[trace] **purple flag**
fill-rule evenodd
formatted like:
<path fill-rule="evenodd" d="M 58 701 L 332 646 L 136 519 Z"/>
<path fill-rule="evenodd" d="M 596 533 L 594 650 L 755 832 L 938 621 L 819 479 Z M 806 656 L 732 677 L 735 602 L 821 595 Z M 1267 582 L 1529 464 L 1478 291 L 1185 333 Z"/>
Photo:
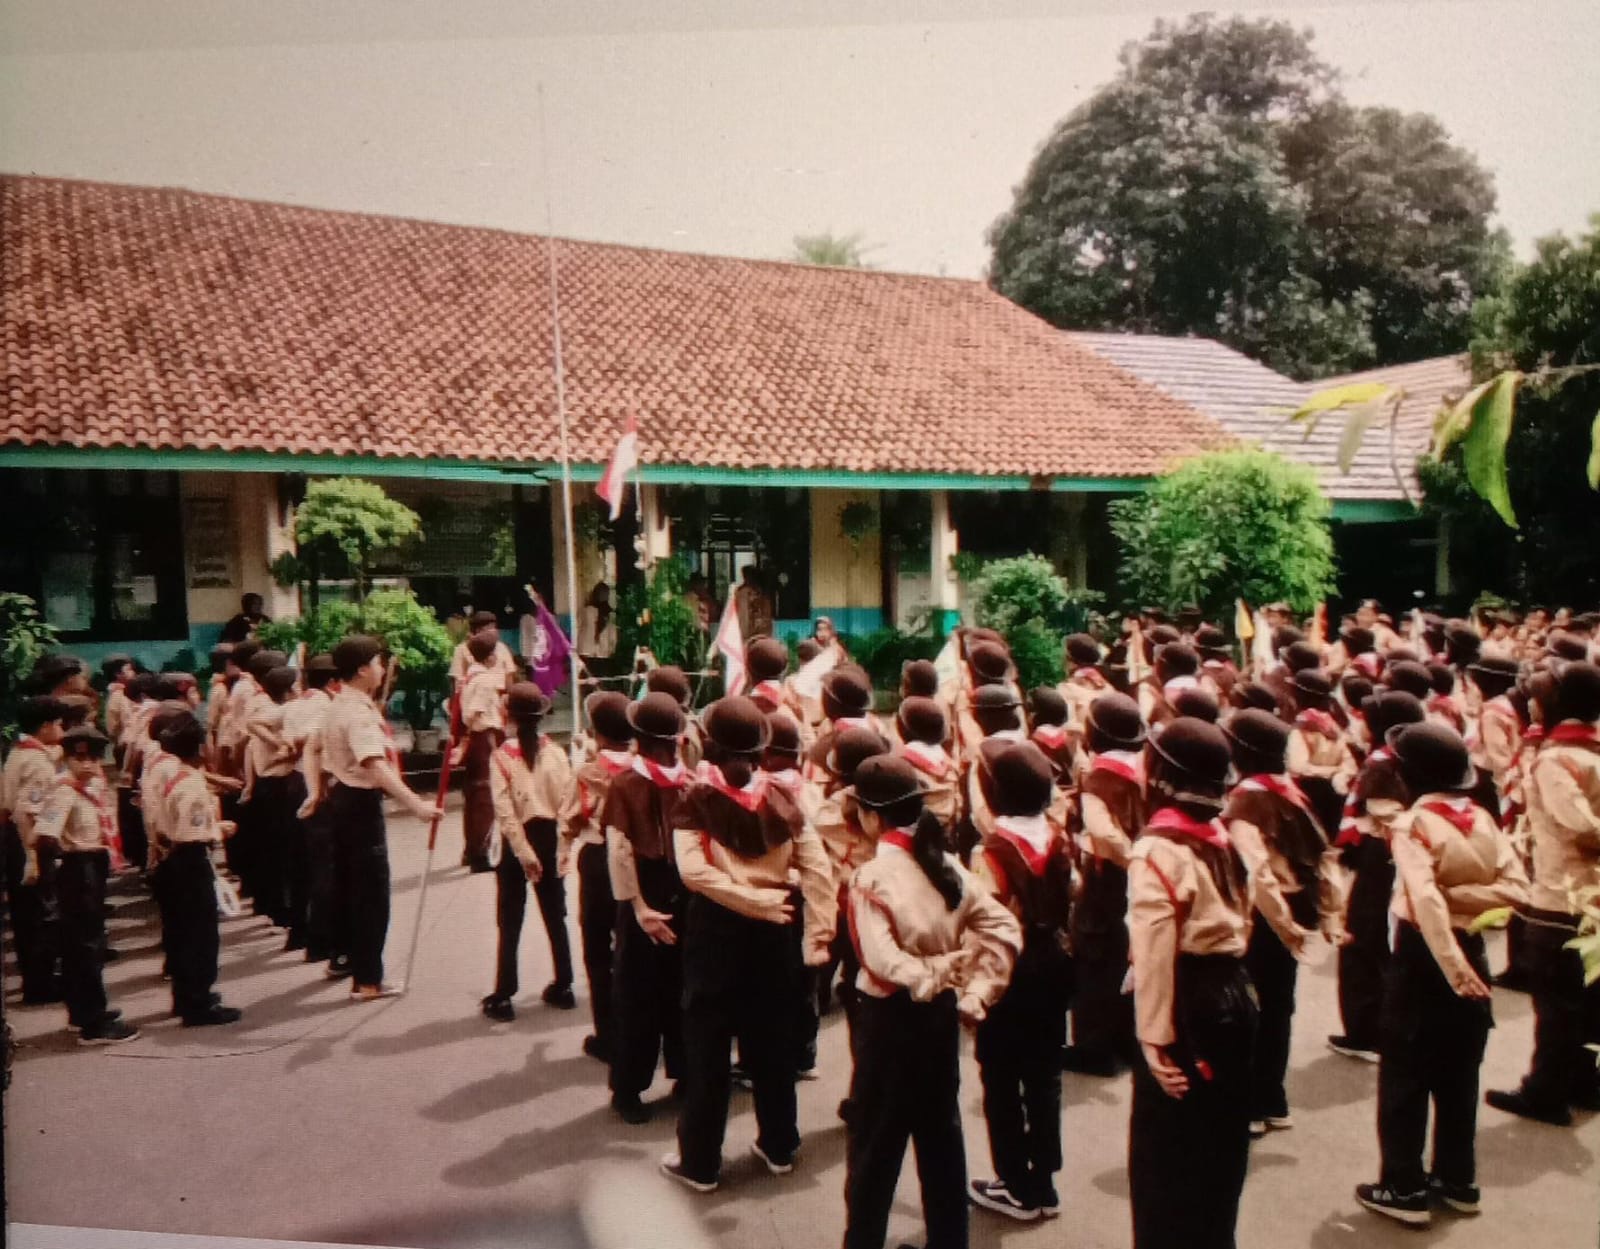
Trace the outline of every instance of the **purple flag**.
<path fill-rule="evenodd" d="M 530 666 L 532 679 L 548 698 L 567 681 L 570 674 L 568 661 L 572 647 L 556 619 L 541 601 L 536 606 L 536 616 L 531 629 L 531 643 L 524 657 Z"/>

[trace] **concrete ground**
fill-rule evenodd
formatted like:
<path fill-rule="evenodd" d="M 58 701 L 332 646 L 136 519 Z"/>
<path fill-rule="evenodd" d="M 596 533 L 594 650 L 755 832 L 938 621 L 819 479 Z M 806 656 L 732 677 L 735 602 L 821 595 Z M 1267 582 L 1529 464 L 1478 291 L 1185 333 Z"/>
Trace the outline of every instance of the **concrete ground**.
<path fill-rule="evenodd" d="M 802 1158 L 794 1175 L 772 1178 L 747 1155 L 754 1125 L 748 1095 L 735 1094 L 721 1191 L 699 1200 L 663 1185 L 655 1165 L 674 1140 L 670 1102 L 645 1127 L 625 1127 L 609 1113 L 602 1067 L 580 1053 L 588 1011 L 557 1012 L 537 1002 L 550 966 L 534 908 L 524 942 L 524 990 L 514 1025 L 490 1026 L 476 1011 L 491 976 L 494 944 L 493 879 L 459 869 L 459 818 L 452 814 L 440 839 L 411 992 L 383 1005 L 352 1005 L 258 918 L 226 924 L 221 991 L 247 1014 L 235 1028 L 184 1030 L 168 1018 L 151 905 L 131 889 L 117 892 L 111 937 L 125 957 L 107 970 L 112 1000 L 146 1031 L 139 1041 L 110 1049 L 82 1049 L 66 1032 L 61 1008 L 7 1009 L 20 1043 L 7 1110 L 6 1181 L 18 1245 L 134 1244 L 53 1229 L 77 1227 L 443 1249 L 509 1244 L 776 1246 L 817 1249 L 840 1243 L 845 1137 L 834 1111 L 850 1076 L 843 1022 L 836 1013 L 823 1022 L 821 1080 L 800 1086 Z M 1521 1122 L 1483 1107 L 1478 1142 L 1485 1211 L 1477 1220 L 1439 1216 L 1428 1232 L 1409 1232 L 1359 1209 L 1350 1190 L 1375 1175 L 1374 1068 L 1330 1054 L 1323 1038 L 1336 1029 L 1332 967 L 1325 963 L 1303 977 L 1290 1086 L 1297 1126 L 1255 1147 L 1238 1237 L 1245 1249 L 1447 1244 L 1453 1249 L 1595 1246 L 1600 1218 L 1600 1120 L 1564 1130 Z M 1130 1243 L 1125 1165 L 1128 1082 L 1067 1077 L 1064 1088 L 1063 1220 L 1023 1227 L 974 1211 L 972 1243 L 1117 1249 Z M 402 974 L 424 857 L 419 824 L 392 820 L 395 908 L 389 943 L 392 978 Z M 1498 993 L 1484 1085 L 1508 1085 L 1520 1075 L 1532 1041 L 1528 999 Z M 962 1093 L 972 1174 L 987 1174 L 986 1140 L 969 1044 Z M 907 1162 L 889 1240 L 922 1241 L 915 1176 Z"/>

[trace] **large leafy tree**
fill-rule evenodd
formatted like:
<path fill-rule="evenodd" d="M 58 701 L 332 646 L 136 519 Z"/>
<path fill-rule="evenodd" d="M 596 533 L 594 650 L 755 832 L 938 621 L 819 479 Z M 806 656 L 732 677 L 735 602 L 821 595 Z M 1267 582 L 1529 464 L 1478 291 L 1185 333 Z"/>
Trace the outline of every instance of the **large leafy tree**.
<path fill-rule="evenodd" d="M 1150 37 L 1123 50 L 1120 75 L 1062 121 L 1040 149 L 1006 213 L 991 227 L 991 281 L 1001 292 L 1061 327 L 1212 336 L 1300 378 L 1457 351 L 1467 344 L 1472 299 L 1495 285 L 1504 263 L 1506 239 L 1489 224 L 1496 200 L 1491 177 L 1428 116 L 1351 106 L 1338 91 L 1335 72 L 1316 56 L 1309 35 L 1280 22 L 1198 16 L 1179 24 L 1158 23 Z"/>
<path fill-rule="evenodd" d="M 1213 619 L 1222 618 L 1237 596 L 1256 604 L 1283 599 L 1298 611 L 1309 611 L 1334 590 L 1334 564 L 1328 505 L 1310 468 L 1256 448 L 1207 454 L 1185 461 L 1143 493 L 1111 504 L 1111 527 L 1122 549 L 1120 575 L 1124 590 L 1142 602 L 1173 609 L 1192 603 L 1201 605 Z"/>

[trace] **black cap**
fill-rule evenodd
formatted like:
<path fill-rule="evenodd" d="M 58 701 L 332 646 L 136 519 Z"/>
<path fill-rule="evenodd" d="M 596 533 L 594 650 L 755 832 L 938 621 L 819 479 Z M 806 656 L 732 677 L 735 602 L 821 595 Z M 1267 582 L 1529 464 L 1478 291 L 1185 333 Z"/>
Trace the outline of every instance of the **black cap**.
<path fill-rule="evenodd" d="M 1137 702 L 1121 693 L 1104 693 L 1092 701 L 1087 712 L 1090 748 L 1097 751 L 1138 749 L 1146 740 L 1146 730 Z"/>
<path fill-rule="evenodd" d="M 972 694 L 972 708 L 975 715 L 998 712 L 1021 707 L 1021 699 L 1014 687 L 1009 684 L 997 684 L 978 687 Z"/>
<path fill-rule="evenodd" d="M 1222 729 L 1231 743 L 1233 755 L 1241 772 L 1256 772 L 1278 773 L 1284 771 L 1289 737 L 1289 728 L 1279 717 L 1265 710 L 1251 708 L 1237 712 Z"/>
<path fill-rule="evenodd" d="M 275 702 L 281 702 L 295 689 L 299 674 L 296 670 L 280 664 L 272 668 L 260 678 L 263 689 Z"/>
<path fill-rule="evenodd" d="M 1340 680 L 1340 690 L 1346 702 L 1352 707 L 1359 708 L 1364 700 L 1372 695 L 1375 689 L 1374 682 L 1362 673 L 1352 671 L 1344 673 Z"/>
<path fill-rule="evenodd" d="M 754 683 L 781 678 L 788 669 L 789 657 L 787 647 L 778 639 L 771 637 L 760 637 L 746 645 L 745 662 L 750 679 Z"/>
<path fill-rule="evenodd" d="M 1588 662 L 1574 662 L 1565 666 L 1558 675 L 1554 703 L 1554 709 L 1558 720 L 1576 720 L 1588 723 L 1600 721 L 1600 667 Z"/>
<path fill-rule="evenodd" d="M 938 670 L 934 663 L 928 660 L 911 660 L 903 664 L 901 685 L 904 695 L 932 698 L 937 696 L 941 684 Z"/>
<path fill-rule="evenodd" d="M 1353 625 L 1342 630 L 1341 636 L 1346 652 L 1353 656 L 1374 651 L 1376 641 L 1374 631 L 1363 626 Z"/>
<path fill-rule="evenodd" d="M 1078 633 L 1067 636 L 1064 647 L 1067 660 L 1077 667 L 1094 667 L 1102 661 L 1103 655 L 1100 645 L 1090 634 Z"/>
<path fill-rule="evenodd" d="M 686 723 L 680 703 L 670 692 L 654 691 L 648 693 L 640 700 L 629 705 L 626 720 L 637 736 L 662 741 L 676 741 L 683 733 Z"/>
<path fill-rule="evenodd" d="M 858 803 L 864 808 L 876 810 L 895 806 L 921 796 L 923 788 L 919 775 L 913 766 L 902 758 L 888 754 L 880 754 L 862 759 L 853 771 L 853 793 Z"/>
<path fill-rule="evenodd" d="M 1425 699 L 1431 696 L 1433 692 L 1432 678 L 1425 666 L 1415 661 L 1406 660 L 1390 664 L 1385 675 L 1385 682 L 1390 689 L 1406 692 L 1419 699 Z"/>
<path fill-rule="evenodd" d="M 1216 696 L 1207 689 L 1199 687 L 1181 689 L 1172 700 L 1172 706 L 1177 715 L 1199 719 L 1209 723 L 1217 723 L 1220 717 L 1221 708 Z"/>
<path fill-rule="evenodd" d="M 613 742 L 629 742 L 633 735 L 633 730 L 628 718 L 629 701 L 625 695 L 615 691 L 601 691 L 592 694 L 584 701 L 585 712 L 589 723 L 596 734 Z"/>
<path fill-rule="evenodd" d="M 1402 778 L 1413 794 L 1420 795 L 1432 792 L 1458 792 L 1472 788 L 1476 784 L 1477 776 L 1464 741 L 1453 729 L 1436 723 L 1425 722 L 1390 729 L 1389 742 L 1397 757 Z"/>
<path fill-rule="evenodd" d="M 1227 637 L 1223 630 L 1215 625 L 1205 624 L 1198 628 L 1193 635 L 1194 645 L 1201 653 L 1209 657 L 1221 656 L 1226 657 L 1229 652 Z"/>
<path fill-rule="evenodd" d="M 651 670 L 646 677 L 646 689 L 648 693 L 664 693 L 673 698 L 680 708 L 688 708 L 692 698 L 691 684 L 685 672 L 677 666 L 665 665 Z"/>
<path fill-rule="evenodd" d="M 536 683 L 523 681 L 514 683 L 506 690 L 506 709 L 508 717 L 513 721 L 522 723 L 539 720 L 549 713 L 553 704 Z"/>
<path fill-rule="evenodd" d="M 865 673 L 852 665 L 832 669 L 823 679 L 821 690 L 825 714 L 831 719 L 860 717 L 871 711 L 873 704 L 873 689 Z"/>
<path fill-rule="evenodd" d="M 248 660 L 248 672 L 259 682 L 273 669 L 287 665 L 287 655 L 282 651 L 263 649 L 258 651 Z"/>
<path fill-rule="evenodd" d="M 1054 773 L 1049 761 L 1033 742 L 996 741 L 991 739 L 980 746 L 980 765 L 990 782 L 989 792 L 994 811 L 996 815 L 1028 816 L 1037 815 L 1048 808 L 1054 797 Z"/>
<path fill-rule="evenodd" d="M 1147 748 L 1156 756 L 1164 770 L 1169 769 L 1177 774 L 1169 779 L 1179 788 L 1196 787 L 1204 792 L 1220 794 L 1225 787 L 1231 763 L 1228 740 L 1218 726 L 1188 717 L 1181 717 L 1168 722 L 1158 737 L 1151 738 Z"/>
<path fill-rule="evenodd" d="M 770 729 L 767 717 L 753 700 L 740 696 L 729 696 L 713 702 L 702 715 L 701 720 L 708 742 L 727 754 L 753 756 L 764 751 L 770 739 Z"/>
<path fill-rule="evenodd" d="M 1175 642 L 1161 646 L 1155 657 L 1155 664 L 1167 679 L 1182 676 L 1192 676 L 1200 670 L 1201 658 L 1195 649 L 1181 642 Z"/>
<path fill-rule="evenodd" d="M 1391 730 L 1405 725 L 1422 723 L 1426 717 L 1425 707 L 1421 700 L 1408 692 L 1397 690 L 1389 690 L 1380 692 L 1362 701 L 1361 708 L 1373 741 L 1384 741 Z"/>
<path fill-rule="evenodd" d="M 850 785 L 863 761 L 888 752 L 888 743 L 875 731 L 862 728 L 851 728 L 819 743 L 820 762 L 826 771 L 836 779 Z"/>
<path fill-rule="evenodd" d="M 1032 721 L 1036 725 L 1064 725 L 1068 718 L 1068 707 L 1065 699 L 1056 688 L 1048 686 L 1039 686 L 1029 693 L 1029 708 Z"/>
<path fill-rule="evenodd" d="M 1291 679 L 1291 684 L 1295 691 L 1298 700 L 1313 705 L 1324 703 L 1331 697 L 1333 690 L 1332 681 L 1328 674 L 1320 669 L 1308 669 L 1295 672 Z"/>
<path fill-rule="evenodd" d="M 1010 681 L 1015 674 L 1015 669 L 1008 651 L 1002 644 L 984 641 L 972 646 L 968 652 L 968 663 L 975 681 L 987 684 L 997 684 Z"/>
<path fill-rule="evenodd" d="M 109 739 L 91 724 L 82 724 L 67 730 L 63 737 L 62 743 L 64 752 L 67 756 L 77 756 L 103 757 Z"/>
<path fill-rule="evenodd" d="M 1321 663 L 1321 654 L 1315 646 L 1307 642 L 1297 641 L 1284 649 L 1281 655 L 1285 667 L 1292 673 L 1319 667 Z"/>
<path fill-rule="evenodd" d="M 948 722 L 944 710 L 935 699 L 913 696 L 903 700 L 895 715 L 903 739 L 931 745 L 942 745 L 948 734 Z"/>
<path fill-rule="evenodd" d="M 1276 713 L 1279 707 L 1278 695 L 1270 688 L 1260 682 L 1252 681 L 1238 682 L 1231 691 L 1231 700 L 1237 708 L 1256 708 Z"/>
<path fill-rule="evenodd" d="M 797 760 L 801 752 L 802 746 L 799 722 L 787 711 L 779 710 L 767 714 L 769 738 L 767 748 L 768 756 L 778 755 L 789 756 Z"/>

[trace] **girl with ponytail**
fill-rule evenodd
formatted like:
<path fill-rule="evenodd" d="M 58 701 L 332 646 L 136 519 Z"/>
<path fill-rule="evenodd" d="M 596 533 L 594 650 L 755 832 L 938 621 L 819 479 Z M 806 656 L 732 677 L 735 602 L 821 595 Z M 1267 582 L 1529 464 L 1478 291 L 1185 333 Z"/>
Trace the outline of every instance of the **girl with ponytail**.
<path fill-rule="evenodd" d="M 883 1249 L 889 1213 L 908 1141 L 915 1145 L 929 1247 L 967 1244 L 966 1166 L 959 1108 L 959 1038 L 961 1022 L 976 1025 L 1004 991 L 1023 941 L 1019 922 L 946 852 L 943 825 L 925 809 L 917 770 L 904 758 L 881 754 L 857 766 L 852 790 L 864 832 L 876 840 L 875 855 L 856 870 L 847 890 L 847 921 L 860 964 L 852 1049 L 854 1062 L 847 1120 L 846 1249 Z"/>

